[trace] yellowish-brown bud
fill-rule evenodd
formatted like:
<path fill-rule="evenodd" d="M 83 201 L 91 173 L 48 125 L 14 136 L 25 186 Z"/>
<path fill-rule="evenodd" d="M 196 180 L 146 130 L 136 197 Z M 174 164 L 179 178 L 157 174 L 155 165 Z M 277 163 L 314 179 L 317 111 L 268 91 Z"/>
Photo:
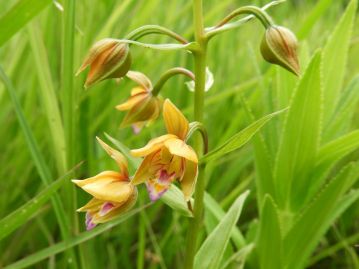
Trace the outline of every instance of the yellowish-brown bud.
<path fill-rule="evenodd" d="M 300 73 L 300 67 L 297 54 L 297 40 L 295 36 L 289 29 L 279 26 L 271 26 L 268 27 L 262 40 L 260 49 L 262 55 L 264 59 L 270 63 L 279 65 L 298 76 Z"/>
<path fill-rule="evenodd" d="M 118 40 L 114 39 L 107 38 L 96 42 L 90 50 L 88 55 L 82 65 L 78 70 L 77 75 L 89 66 L 90 66 L 90 70 L 87 76 L 85 84 L 85 89 L 103 80 L 110 78 L 120 78 L 126 75 L 130 68 L 131 64 L 131 58 L 130 54 L 129 45 Z"/>
<path fill-rule="evenodd" d="M 143 74 L 139 72 L 135 71 L 129 71 L 126 76 L 137 83 L 139 85 L 132 89 L 130 98 L 125 102 L 121 104 L 116 106 L 116 109 L 123 111 L 129 111 L 126 115 L 121 124 L 121 127 L 125 127 L 131 125 L 136 133 L 140 131 L 141 129 L 146 123 L 151 122 L 158 118 L 162 107 L 162 101 L 159 97 L 152 94 L 153 87 L 151 81 Z"/>

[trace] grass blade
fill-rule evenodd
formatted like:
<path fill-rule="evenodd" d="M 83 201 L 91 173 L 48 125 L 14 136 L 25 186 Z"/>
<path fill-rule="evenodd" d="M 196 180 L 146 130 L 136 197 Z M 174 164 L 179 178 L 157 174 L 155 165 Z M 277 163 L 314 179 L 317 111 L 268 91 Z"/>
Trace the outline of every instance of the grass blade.
<path fill-rule="evenodd" d="M 286 268 L 295 269 L 304 268 L 306 261 L 313 250 L 318 243 L 321 237 L 329 227 L 333 220 L 337 217 L 336 212 L 341 213 L 341 210 L 334 210 L 337 208 L 337 204 L 345 192 L 354 184 L 358 177 L 359 171 L 359 167 L 357 163 L 349 165 L 341 171 L 341 173 L 329 183 L 312 203 L 304 212 L 287 234 L 284 239 L 284 255 Z"/>
<path fill-rule="evenodd" d="M 30 266 L 51 256 L 62 252 L 68 249 L 78 245 L 91 239 L 107 231 L 128 219 L 129 218 L 138 213 L 149 205 L 146 205 L 142 207 L 131 211 L 121 216 L 117 219 L 113 221 L 99 226 L 88 232 L 84 232 L 75 237 L 71 238 L 67 240 L 46 248 L 40 251 L 14 263 L 3 268 L 10 269 L 15 269 L 25 268 Z"/>
<path fill-rule="evenodd" d="M 302 196 L 306 189 L 308 178 L 307 174 L 313 165 L 319 141 L 321 114 L 321 84 L 320 71 L 321 55 L 318 51 L 312 60 L 300 81 L 294 93 L 288 113 L 285 122 L 275 166 L 274 177 L 274 185 L 277 187 L 276 192 L 276 201 L 279 207 L 289 209 L 294 202 L 296 195 Z M 291 195 L 291 189 L 295 190 L 294 195 Z"/>
<path fill-rule="evenodd" d="M 264 199 L 264 203 L 261 212 L 259 231 L 257 246 L 259 257 L 259 263 L 261 269 L 271 269 L 275 268 L 278 269 L 283 268 L 281 259 L 282 257 L 282 245 L 280 225 L 278 215 L 277 208 L 272 198 L 267 194 Z"/>
<path fill-rule="evenodd" d="M 241 147 L 247 143 L 262 127 L 274 117 L 282 113 L 288 109 L 284 109 L 267 115 L 260 119 L 256 121 L 243 130 L 239 132 L 233 136 L 223 144 L 210 152 L 203 157 L 200 161 L 205 162 L 211 161 L 219 158 L 226 154 L 227 154 Z"/>
<path fill-rule="evenodd" d="M 41 192 L 25 204 L 7 216 L 0 220 L 0 229 L 1 231 L 0 236 L 0 240 L 2 239 L 32 218 L 33 216 L 53 195 L 64 183 L 69 174 L 72 173 L 71 171 L 66 174 L 48 186 Z"/>
<path fill-rule="evenodd" d="M 238 197 L 221 221 L 213 231 L 206 239 L 198 251 L 195 257 L 194 268 L 199 269 L 205 268 L 206 269 L 216 269 L 220 267 L 220 263 L 226 248 L 229 242 L 230 237 L 233 229 L 234 228 L 242 210 L 243 204 L 249 193 L 249 190 Z"/>
<path fill-rule="evenodd" d="M 39 89 L 40 91 L 38 95 L 44 107 L 44 113 L 47 117 L 51 137 L 54 149 L 54 153 L 53 156 L 55 156 L 59 173 L 64 173 L 66 170 L 66 158 L 64 133 L 61 116 L 54 85 L 52 79 L 45 45 L 42 38 L 38 25 L 33 23 L 28 28 L 30 44 L 33 52 L 33 57 L 37 71 L 40 85 Z"/>
<path fill-rule="evenodd" d="M 335 109 L 340 96 L 340 92 L 342 87 L 348 55 L 353 26 L 357 4 L 357 0 L 352 0 L 348 6 L 346 11 L 337 25 L 333 32 L 323 51 L 323 60 L 322 64 L 323 70 L 324 102 L 324 123 L 327 123 Z"/>
<path fill-rule="evenodd" d="M 50 0 L 20 0 L 5 14 L 0 18 L 0 47 L 25 25 L 34 17 L 39 13 L 53 1 Z"/>

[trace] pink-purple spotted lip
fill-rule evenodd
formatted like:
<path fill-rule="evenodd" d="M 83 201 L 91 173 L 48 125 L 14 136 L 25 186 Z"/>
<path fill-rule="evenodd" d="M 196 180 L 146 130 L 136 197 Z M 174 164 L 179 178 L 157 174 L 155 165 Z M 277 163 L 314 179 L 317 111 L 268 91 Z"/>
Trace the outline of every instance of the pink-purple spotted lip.
<path fill-rule="evenodd" d="M 105 202 L 102 206 L 99 212 L 99 215 L 102 216 L 106 215 L 109 212 L 115 207 L 112 203 L 108 202 Z"/>
<path fill-rule="evenodd" d="M 169 174 L 168 174 L 166 170 L 161 170 L 160 173 L 160 177 L 159 175 L 158 181 L 163 184 L 163 185 L 168 183 L 169 182 L 170 184 L 172 180 L 174 175 L 175 175 L 175 173 Z"/>
<path fill-rule="evenodd" d="M 136 135 L 140 133 L 142 128 L 137 126 L 137 125 L 134 124 L 132 125 L 131 126 L 134 134 Z"/>
<path fill-rule="evenodd" d="M 97 224 L 96 224 L 91 220 L 93 219 L 91 214 L 88 211 L 86 214 L 86 218 L 85 222 L 86 226 L 86 230 L 88 231 L 94 228 Z"/>

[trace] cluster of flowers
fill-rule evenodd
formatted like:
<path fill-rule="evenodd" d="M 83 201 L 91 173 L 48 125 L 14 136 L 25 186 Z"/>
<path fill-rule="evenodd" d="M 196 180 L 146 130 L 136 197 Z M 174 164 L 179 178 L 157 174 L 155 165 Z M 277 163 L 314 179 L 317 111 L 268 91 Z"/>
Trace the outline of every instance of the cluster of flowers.
<path fill-rule="evenodd" d="M 196 153 L 186 142 L 189 131 L 189 123 L 177 107 L 168 99 L 164 101 L 159 97 L 150 80 L 142 72 L 130 71 L 131 61 L 129 45 L 120 40 L 107 38 L 98 42 L 93 46 L 78 73 L 90 67 L 85 84 L 86 88 L 106 79 L 127 77 L 135 82 L 138 86 L 132 89 L 129 99 L 115 108 L 121 111 L 128 111 L 121 125 L 122 127 L 131 125 L 135 132 L 139 132 L 143 126 L 159 117 L 162 109 L 164 120 L 168 133 L 152 140 L 143 148 L 130 151 L 135 157 L 144 157 L 141 164 L 133 177 L 128 176 L 127 162 L 123 155 L 106 144 L 98 138 L 99 143 L 105 150 L 119 165 L 120 172 L 104 171 L 96 176 L 83 180 L 73 180 L 74 183 L 94 197 L 87 204 L 78 210 L 86 212 L 86 223 L 87 229 L 94 228 L 96 224 L 105 222 L 110 220 L 132 207 L 137 199 L 137 185 L 145 183 L 152 201 L 159 199 L 169 188 L 174 181 L 179 180 L 186 202 L 190 199 L 194 191 L 198 170 L 198 158 Z M 299 65 L 297 57 L 297 40 L 293 33 L 284 27 L 269 25 L 267 29 L 261 44 L 261 52 L 264 59 L 271 63 L 279 65 L 297 75 L 299 74 Z"/>
<path fill-rule="evenodd" d="M 130 56 L 127 45 L 111 39 L 107 39 L 99 42 L 92 48 L 88 57 L 80 68 L 79 73 L 90 65 L 90 69 L 85 85 L 87 88 L 99 81 L 110 78 L 127 76 L 139 85 L 132 89 L 130 98 L 124 103 L 115 107 L 119 110 L 128 112 L 122 122 L 122 126 L 132 125 L 135 130 L 139 130 L 148 122 L 157 118 L 162 110 L 165 124 L 168 133 L 150 141 L 145 147 L 130 151 L 134 157 L 143 157 L 143 160 L 133 177 L 129 177 L 127 161 L 122 154 L 108 145 L 98 138 L 97 139 L 104 150 L 115 160 L 119 167 L 120 172 L 110 171 L 105 171 L 93 177 L 82 180 L 72 180 L 75 184 L 94 197 L 77 211 L 86 212 L 86 229 L 92 229 L 96 224 L 106 222 L 123 213 L 133 206 L 137 199 L 137 185 L 145 183 L 151 200 L 154 201 L 160 198 L 169 188 L 174 181 L 179 180 L 185 198 L 188 202 L 193 193 L 198 171 L 198 159 L 195 151 L 185 142 L 189 129 L 189 122 L 175 105 L 167 98 L 164 102 L 158 97 L 152 95 L 152 82 L 141 72 L 129 71 Z"/>

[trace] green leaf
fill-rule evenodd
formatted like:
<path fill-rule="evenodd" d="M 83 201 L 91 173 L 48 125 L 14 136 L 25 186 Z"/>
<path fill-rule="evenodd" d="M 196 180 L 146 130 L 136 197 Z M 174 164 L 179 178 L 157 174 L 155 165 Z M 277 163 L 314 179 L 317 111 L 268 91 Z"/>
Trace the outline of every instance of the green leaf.
<path fill-rule="evenodd" d="M 340 241 L 335 245 L 322 249 L 312 257 L 307 265 L 308 266 L 312 266 L 322 259 L 327 258 L 325 257 L 331 256 L 338 252 L 341 248 L 343 248 L 349 244 L 353 244 L 358 241 L 359 237 L 359 233 L 352 235 L 349 238 L 351 239 L 342 240 Z M 359 199 L 359 190 L 356 189 L 347 194 L 348 195 L 343 196 L 337 204 L 335 209 L 333 211 L 332 218 L 335 218 L 329 221 L 332 223 L 337 216 L 339 216 L 349 207 L 355 202 Z"/>
<path fill-rule="evenodd" d="M 328 143 L 322 147 L 320 149 L 318 153 L 317 162 L 319 166 L 324 165 L 324 164 L 329 165 L 334 163 L 353 151 L 359 148 L 359 130 L 355 130 L 335 140 Z"/>
<path fill-rule="evenodd" d="M 146 205 L 142 207 L 128 212 L 114 220 L 110 222 L 99 226 L 90 231 L 87 231 L 80 234 L 79 235 L 67 240 L 48 247 L 24 258 L 16 262 L 3 268 L 10 269 L 14 269 L 27 268 L 32 265 L 49 257 L 62 252 L 89 240 L 107 231 L 128 219 L 129 218 L 138 213 L 149 205 Z"/>
<path fill-rule="evenodd" d="M 44 108 L 44 114 L 46 115 L 50 132 L 50 137 L 52 141 L 54 152 L 53 156 L 56 158 L 58 171 L 61 174 L 66 171 L 65 139 L 60 110 L 57 99 L 56 92 L 51 75 L 51 69 L 46 51 L 46 47 L 38 24 L 31 23 L 28 28 L 29 35 L 29 39 L 32 51 L 33 58 L 37 72 L 38 79 L 40 86 L 38 87 L 39 91 L 39 98 Z"/>
<path fill-rule="evenodd" d="M 254 248 L 254 244 L 250 244 L 246 246 L 245 246 L 235 253 L 227 260 L 225 262 L 221 268 L 221 269 L 232 268 L 234 267 L 228 267 L 233 263 L 235 263 L 235 267 L 233 268 L 239 269 L 243 269 L 244 267 L 247 256 L 251 253 Z"/>
<path fill-rule="evenodd" d="M 359 171 L 359 167 L 358 162 L 347 166 L 332 180 L 328 184 L 305 210 L 300 217 L 292 227 L 284 239 L 284 249 L 283 247 L 286 268 L 291 269 L 297 269 L 304 268 L 308 258 L 319 242 L 322 236 L 342 211 L 337 207 L 338 203 L 349 188 L 354 184 L 358 177 Z"/>
<path fill-rule="evenodd" d="M 209 193 L 205 193 L 204 200 L 206 210 L 205 217 L 206 218 L 207 214 L 211 214 L 216 221 L 217 225 L 223 218 L 225 216 L 225 212 L 222 208 L 217 202 Z M 232 232 L 231 237 L 234 243 L 238 249 L 242 247 L 246 244 L 245 240 L 242 234 L 239 229 L 235 227 Z M 205 220 L 206 223 L 206 219 Z"/>
<path fill-rule="evenodd" d="M 19 0 L 9 11 L 0 18 L 0 47 L 7 41 L 34 17 L 39 13 L 53 1 L 50 0 Z"/>
<path fill-rule="evenodd" d="M 359 76 L 355 76 L 352 80 L 341 95 L 341 96 L 336 109 L 331 118 L 324 129 L 323 134 L 323 142 L 327 142 L 331 140 L 348 131 L 349 127 L 350 129 L 351 120 L 355 114 L 356 109 L 359 98 Z"/>
<path fill-rule="evenodd" d="M 300 29 L 297 34 L 298 39 L 302 40 L 306 38 L 316 23 L 322 16 L 332 4 L 333 0 L 321 0 L 317 2 L 317 3 L 310 13 L 306 16 L 306 20 L 300 25 Z"/>
<path fill-rule="evenodd" d="M 229 242 L 230 237 L 242 210 L 244 202 L 250 191 L 247 191 L 238 197 L 221 221 L 213 231 L 206 239 L 198 251 L 195 257 L 194 268 L 199 269 L 216 269 L 220 267 L 220 263 L 226 248 Z"/>
<path fill-rule="evenodd" d="M 321 106 L 321 82 L 320 71 L 321 53 L 317 52 L 299 82 L 292 98 L 291 104 L 288 112 L 286 118 L 274 170 L 274 184 L 276 187 L 276 201 L 281 209 L 286 207 L 293 202 L 297 195 L 301 196 L 305 191 L 308 181 L 308 173 L 314 164 L 320 134 Z M 291 189 L 295 192 L 291 195 Z"/>
<path fill-rule="evenodd" d="M 348 6 L 346 11 L 339 22 L 337 24 L 323 51 L 323 59 L 322 63 L 324 94 L 324 123 L 327 123 L 335 109 L 339 99 L 344 77 L 350 43 L 357 4 L 357 0 L 352 0 Z"/>
<path fill-rule="evenodd" d="M 262 205 L 265 194 L 269 194 L 274 197 L 274 185 L 273 170 L 272 159 L 269 150 L 265 141 L 261 133 L 257 133 L 253 138 L 254 155 L 255 159 L 255 164 L 256 178 L 255 176 L 257 191 L 257 202 L 258 206 Z M 252 121 L 254 117 L 247 102 L 242 98 L 241 103 L 247 116 Z"/>
<path fill-rule="evenodd" d="M 66 177 L 73 172 L 69 172 L 44 189 L 42 192 L 37 195 L 32 199 L 22 206 L 14 211 L 10 214 L 0 220 L 0 229 L 1 231 L 0 236 L 0 240 L 2 239 L 22 225 L 31 219 L 38 211 L 53 195 L 66 181 Z"/>
<path fill-rule="evenodd" d="M 317 155 L 317 159 L 316 166 L 310 178 L 311 183 L 308 187 L 308 192 L 307 199 L 311 199 L 315 193 L 319 190 L 326 178 L 332 167 L 344 157 L 355 150 L 359 148 L 359 130 L 356 130 L 333 141 L 327 144 L 320 148 Z"/>
<path fill-rule="evenodd" d="M 258 253 L 259 257 L 260 269 L 271 269 L 275 268 L 278 269 L 282 268 L 282 243 L 280 225 L 278 215 L 277 208 L 271 196 L 266 195 L 264 199 L 264 203 L 261 210 L 259 232 L 257 244 Z"/>
<path fill-rule="evenodd" d="M 202 162 L 206 162 L 217 159 L 241 147 L 247 143 L 262 127 L 274 117 L 282 113 L 288 109 L 282 109 L 284 110 L 277 111 L 268 115 L 267 115 L 260 119 L 256 121 L 232 137 L 223 144 L 217 148 L 213 150 L 204 156 L 200 161 Z"/>
<path fill-rule="evenodd" d="M 50 170 L 45 159 L 41 153 L 37 142 L 26 119 L 18 98 L 14 87 L 12 83 L 3 70 L 0 65 L 0 78 L 3 82 L 10 97 L 20 125 L 33 160 L 41 179 L 46 186 L 51 183 L 50 179 L 52 178 Z M 54 193 L 53 197 L 51 197 L 54 208 L 61 230 L 63 237 L 66 238 L 69 234 L 68 222 L 63 205 L 59 196 L 57 193 Z"/>
<path fill-rule="evenodd" d="M 188 208 L 187 204 L 186 204 L 184 196 L 181 190 L 173 184 L 171 184 L 171 186 L 169 190 L 165 192 L 165 194 L 159 199 L 166 204 L 174 210 L 185 216 L 189 217 L 193 217 L 192 213 Z M 193 203 L 193 198 L 191 201 L 192 205 Z"/>

